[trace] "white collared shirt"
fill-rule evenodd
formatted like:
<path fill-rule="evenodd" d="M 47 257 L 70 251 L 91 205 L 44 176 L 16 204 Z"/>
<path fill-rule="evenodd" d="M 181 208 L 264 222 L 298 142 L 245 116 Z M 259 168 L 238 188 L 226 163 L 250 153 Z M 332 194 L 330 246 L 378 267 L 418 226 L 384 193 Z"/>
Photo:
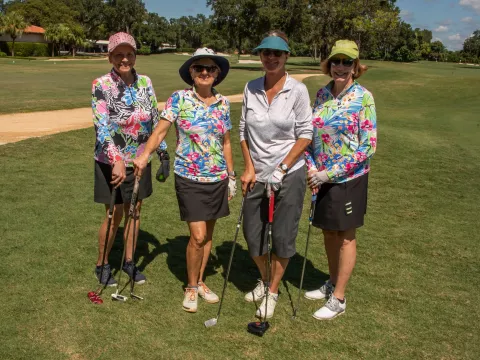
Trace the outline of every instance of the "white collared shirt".
<path fill-rule="evenodd" d="M 251 156 L 256 173 L 257 181 L 266 182 L 275 169 L 285 158 L 299 138 L 312 139 L 313 130 L 312 121 L 312 112 L 308 90 L 304 84 L 294 79 L 288 75 L 282 90 L 276 95 L 269 105 L 264 87 L 264 77 L 258 78 L 247 83 L 245 87 L 243 103 L 239 129 L 240 133 L 240 141 L 248 141 Z M 291 167 L 289 171 L 294 171 L 302 167 L 305 163 L 303 154 Z"/>

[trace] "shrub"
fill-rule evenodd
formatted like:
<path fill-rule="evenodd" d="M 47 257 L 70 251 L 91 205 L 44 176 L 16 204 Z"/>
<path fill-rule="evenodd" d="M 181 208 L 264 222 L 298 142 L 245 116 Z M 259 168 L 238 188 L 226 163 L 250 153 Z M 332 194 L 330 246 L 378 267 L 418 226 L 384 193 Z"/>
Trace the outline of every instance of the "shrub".
<path fill-rule="evenodd" d="M 146 46 L 143 46 L 137 50 L 137 54 L 140 55 L 149 55 L 151 54 L 151 50 L 150 47 Z"/>
<path fill-rule="evenodd" d="M 15 42 L 15 56 L 24 57 L 47 57 L 50 55 L 49 44 L 45 43 L 31 43 Z M 12 53 L 12 42 L 2 42 L 0 45 L 0 50 L 9 54 L 10 56 Z"/>
<path fill-rule="evenodd" d="M 193 54 L 196 50 L 197 49 L 191 48 L 179 48 L 176 50 L 177 52 L 186 53 Z"/>
<path fill-rule="evenodd" d="M 5 52 L 1 51 L 0 52 L 0 57 L 6 57 L 7 55 Z"/>

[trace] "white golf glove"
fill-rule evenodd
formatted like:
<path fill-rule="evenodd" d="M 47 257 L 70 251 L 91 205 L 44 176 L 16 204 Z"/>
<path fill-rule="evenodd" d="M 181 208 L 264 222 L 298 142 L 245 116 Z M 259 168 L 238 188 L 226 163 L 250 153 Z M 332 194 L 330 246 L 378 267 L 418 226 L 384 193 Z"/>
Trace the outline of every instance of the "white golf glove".
<path fill-rule="evenodd" d="M 330 181 L 326 170 L 322 170 L 324 171 L 310 172 L 308 175 L 308 184 L 310 188 L 320 187 L 321 185 Z"/>
<path fill-rule="evenodd" d="M 267 185 L 266 183 L 267 189 L 267 196 L 270 196 L 270 191 L 278 191 L 281 187 L 283 179 L 286 174 L 278 167 L 277 167 L 267 180 Z"/>
<path fill-rule="evenodd" d="M 234 178 L 229 177 L 228 188 L 228 197 L 231 198 L 231 197 L 233 198 L 236 194 L 237 187 L 236 183 L 236 179 Z"/>

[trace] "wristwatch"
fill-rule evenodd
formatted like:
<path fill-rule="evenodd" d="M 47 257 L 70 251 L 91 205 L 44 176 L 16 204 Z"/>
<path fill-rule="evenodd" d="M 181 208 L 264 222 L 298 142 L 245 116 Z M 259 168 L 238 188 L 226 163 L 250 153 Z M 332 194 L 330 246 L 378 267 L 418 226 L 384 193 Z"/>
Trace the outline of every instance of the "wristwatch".
<path fill-rule="evenodd" d="M 287 173 L 289 169 L 287 165 L 283 163 L 280 164 L 280 168 L 285 174 Z"/>
<path fill-rule="evenodd" d="M 234 169 L 233 171 L 229 172 L 228 171 L 228 176 L 231 177 L 236 177 L 236 173 Z"/>

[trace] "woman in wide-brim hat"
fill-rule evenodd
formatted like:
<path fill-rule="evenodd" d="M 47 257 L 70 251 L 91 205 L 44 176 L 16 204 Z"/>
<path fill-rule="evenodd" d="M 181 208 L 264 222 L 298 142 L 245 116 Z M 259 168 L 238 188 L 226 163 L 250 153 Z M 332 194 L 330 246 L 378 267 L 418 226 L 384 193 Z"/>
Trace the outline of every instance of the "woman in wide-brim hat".
<path fill-rule="evenodd" d="M 109 73 L 94 80 L 92 87 L 92 107 L 96 138 L 94 154 L 94 180 L 94 201 L 105 205 L 105 217 L 99 231 L 98 239 L 99 249 L 95 273 L 102 285 L 115 286 L 116 282 L 111 273 L 108 256 L 123 216 L 128 217 L 128 210 L 135 180 L 133 165 L 134 159 L 140 155 L 154 128 L 158 123 L 157 101 L 152 83 L 149 77 L 137 73 L 134 68 L 136 61 L 136 42 L 130 34 L 120 32 L 110 36 L 108 47 L 109 61 L 112 67 Z M 126 237 L 125 263 L 121 265 L 124 271 L 138 284 L 145 283 L 146 277 L 136 268 L 133 256 L 133 230 Z M 152 194 L 151 168 L 149 163 L 140 182 L 136 218 L 140 217 L 141 202 Z M 116 188 L 116 196 L 111 229 L 106 254 L 103 253 L 107 226 L 110 197 L 114 188 Z M 162 142 L 155 150 L 159 153 L 166 149 L 166 143 Z"/>
<path fill-rule="evenodd" d="M 215 54 L 210 48 L 200 48 L 179 69 L 180 78 L 193 87 L 183 90 L 175 91 L 167 101 L 161 116 L 162 120 L 147 144 L 143 155 L 135 161 L 136 173 L 141 175 L 145 168 L 148 157 L 165 137 L 172 123 L 175 123 L 177 134 L 176 156 L 174 165 L 175 185 L 181 220 L 187 222 L 190 232 L 190 237 L 186 252 L 187 262 L 188 284 L 184 293 L 183 310 L 196 313 L 198 294 L 209 303 L 216 303 L 220 299 L 204 283 L 204 272 L 212 246 L 212 239 L 216 220 L 229 214 L 228 202 L 235 194 L 236 188 L 230 137 L 231 122 L 229 101 L 212 87 L 224 81 L 229 69 L 229 60 Z"/>

